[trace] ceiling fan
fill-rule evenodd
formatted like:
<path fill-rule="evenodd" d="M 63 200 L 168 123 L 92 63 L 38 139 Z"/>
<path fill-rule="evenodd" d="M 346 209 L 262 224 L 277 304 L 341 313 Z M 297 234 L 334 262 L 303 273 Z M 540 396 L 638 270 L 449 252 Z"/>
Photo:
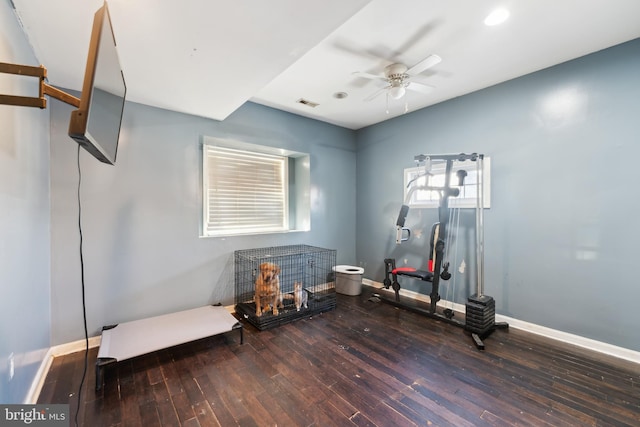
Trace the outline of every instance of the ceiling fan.
<path fill-rule="evenodd" d="M 411 80 L 411 78 L 436 65 L 442 60 L 438 55 L 432 54 L 427 57 L 410 68 L 401 63 L 393 63 L 384 68 L 384 75 L 377 75 L 361 72 L 354 72 L 355 75 L 369 79 L 385 81 L 388 85 L 375 92 L 363 100 L 369 101 L 386 91 L 389 96 L 394 99 L 401 99 L 405 94 L 407 89 L 423 93 L 429 93 L 433 88 L 433 86 Z"/>

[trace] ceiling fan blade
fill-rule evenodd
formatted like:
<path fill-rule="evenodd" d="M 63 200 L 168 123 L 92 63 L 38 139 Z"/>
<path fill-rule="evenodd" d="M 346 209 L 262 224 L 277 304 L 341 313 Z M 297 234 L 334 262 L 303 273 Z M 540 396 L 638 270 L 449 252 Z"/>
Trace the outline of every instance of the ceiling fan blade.
<path fill-rule="evenodd" d="M 370 73 L 356 71 L 356 72 L 351 73 L 354 75 L 359 77 L 368 78 L 366 79 L 381 80 L 385 81 L 387 80 L 385 76 L 379 75 L 370 74 Z"/>
<path fill-rule="evenodd" d="M 443 60 L 437 55 L 433 54 L 428 56 L 424 59 L 412 67 L 408 70 L 406 74 L 413 75 L 419 74 L 427 69 L 436 65 Z"/>
<path fill-rule="evenodd" d="M 367 102 L 372 100 L 389 89 L 392 86 L 390 85 L 380 89 L 372 94 L 365 98 L 364 99 L 363 101 Z"/>
<path fill-rule="evenodd" d="M 431 92 L 435 87 L 422 83 L 418 83 L 413 81 L 408 84 L 407 89 L 423 93 L 424 94 L 432 93 Z"/>

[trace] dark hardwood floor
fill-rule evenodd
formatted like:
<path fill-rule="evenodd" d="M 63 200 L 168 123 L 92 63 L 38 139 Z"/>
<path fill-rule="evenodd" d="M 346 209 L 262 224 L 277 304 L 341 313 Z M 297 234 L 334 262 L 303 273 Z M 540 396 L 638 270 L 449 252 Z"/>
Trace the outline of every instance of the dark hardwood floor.
<path fill-rule="evenodd" d="M 323 426 L 515 426 L 640 426 L 640 365 L 612 358 L 513 329 L 496 331 L 485 341 L 486 351 L 478 351 L 469 336 L 462 329 L 380 302 L 369 302 L 366 293 L 357 297 L 338 295 L 338 305 L 335 310 L 262 332 L 245 325 L 245 343 L 241 346 L 237 332 L 201 340 L 122 362 L 105 370 L 105 385 L 100 392 L 95 392 L 94 366 L 97 349 L 90 350 L 87 376 L 80 398 L 79 425 L 88 426 Z M 70 403 L 72 426 L 78 400 L 78 389 L 84 366 L 84 351 L 55 358 L 39 398 L 39 403 Z"/>

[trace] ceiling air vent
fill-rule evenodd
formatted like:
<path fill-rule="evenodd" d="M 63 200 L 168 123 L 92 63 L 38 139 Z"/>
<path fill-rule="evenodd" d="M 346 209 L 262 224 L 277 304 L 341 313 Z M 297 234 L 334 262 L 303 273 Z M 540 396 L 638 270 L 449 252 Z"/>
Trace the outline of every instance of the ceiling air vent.
<path fill-rule="evenodd" d="M 313 108 L 317 107 L 319 104 L 315 102 L 310 101 L 303 98 L 301 98 L 296 102 L 298 103 Z"/>

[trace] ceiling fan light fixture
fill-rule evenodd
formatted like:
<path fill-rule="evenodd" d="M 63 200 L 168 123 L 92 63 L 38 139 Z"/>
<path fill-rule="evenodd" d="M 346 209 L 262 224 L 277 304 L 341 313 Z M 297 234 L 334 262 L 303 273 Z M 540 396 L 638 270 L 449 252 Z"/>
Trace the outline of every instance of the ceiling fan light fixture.
<path fill-rule="evenodd" d="M 405 95 L 406 91 L 405 87 L 402 85 L 398 85 L 396 86 L 392 86 L 389 90 L 389 95 L 394 99 L 399 99 L 403 97 Z"/>
<path fill-rule="evenodd" d="M 488 26 L 493 26 L 501 24 L 507 20 L 510 14 L 508 10 L 503 8 L 498 8 L 491 12 L 484 20 L 484 24 Z"/>

